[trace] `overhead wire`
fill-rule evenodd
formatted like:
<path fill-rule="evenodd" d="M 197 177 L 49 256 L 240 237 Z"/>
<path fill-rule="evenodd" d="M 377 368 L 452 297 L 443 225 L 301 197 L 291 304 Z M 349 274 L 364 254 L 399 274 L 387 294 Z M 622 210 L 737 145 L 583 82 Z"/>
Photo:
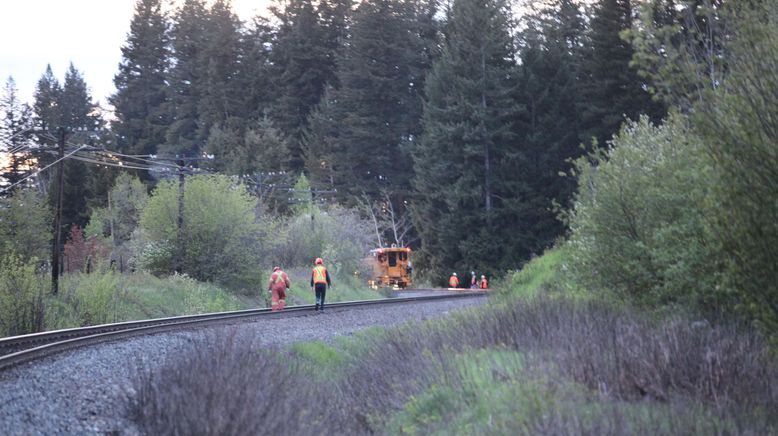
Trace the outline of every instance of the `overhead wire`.
<path fill-rule="evenodd" d="M 1 190 L 0 189 L 0 193 L 4 193 L 28 179 L 39 174 L 43 171 L 49 168 L 55 164 L 61 161 L 70 157 L 81 149 L 78 149 L 58 159 L 46 166 L 28 175 L 11 185 Z"/>

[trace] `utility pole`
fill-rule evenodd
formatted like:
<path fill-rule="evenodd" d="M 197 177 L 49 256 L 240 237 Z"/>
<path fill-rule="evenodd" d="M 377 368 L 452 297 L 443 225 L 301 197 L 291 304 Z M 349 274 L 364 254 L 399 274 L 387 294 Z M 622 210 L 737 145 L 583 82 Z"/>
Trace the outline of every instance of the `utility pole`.
<path fill-rule="evenodd" d="M 65 140 L 66 132 L 64 127 L 59 127 L 58 132 L 59 136 L 58 141 L 58 155 L 57 196 L 55 217 L 54 224 L 54 239 L 52 251 L 52 294 L 58 295 L 58 284 L 60 265 L 61 243 L 61 226 L 63 202 L 64 190 L 64 160 Z"/>
<path fill-rule="evenodd" d="M 179 184 L 178 201 L 178 213 L 177 228 L 178 252 L 176 258 L 175 270 L 179 273 L 183 273 L 183 264 L 186 251 L 186 244 L 184 228 L 184 204 L 185 182 L 184 169 L 185 162 L 182 160 L 178 169 Z"/>

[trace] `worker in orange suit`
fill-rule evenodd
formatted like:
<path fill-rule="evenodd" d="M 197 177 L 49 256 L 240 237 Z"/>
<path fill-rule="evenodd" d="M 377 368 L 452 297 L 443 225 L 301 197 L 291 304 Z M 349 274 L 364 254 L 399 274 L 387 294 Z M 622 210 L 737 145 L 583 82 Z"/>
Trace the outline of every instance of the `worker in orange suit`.
<path fill-rule="evenodd" d="M 480 284 L 480 289 L 488 289 L 488 281 L 485 276 L 486 275 L 481 275 Z"/>
<path fill-rule="evenodd" d="M 271 294 L 271 303 L 272 311 L 278 311 L 283 310 L 285 306 L 286 290 L 290 288 L 291 286 L 289 279 L 286 273 L 282 271 L 280 267 L 276 266 L 273 269 L 269 282 L 268 289 Z"/>
<path fill-rule="evenodd" d="M 330 276 L 320 257 L 315 260 L 315 265 L 312 271 L 311 281 L 310 281 L 312 289 L 315 293 L 315 310 L 323 313 L 324 309 L 325 297 L 327 288 L 332 286 Z"/>
<path fill-rule="evenodd" d="M 459 284 L 459 280 L 456 272 L 453 272 L 449 279 L 449 287 L 452 288 L 457 288 Z"/>

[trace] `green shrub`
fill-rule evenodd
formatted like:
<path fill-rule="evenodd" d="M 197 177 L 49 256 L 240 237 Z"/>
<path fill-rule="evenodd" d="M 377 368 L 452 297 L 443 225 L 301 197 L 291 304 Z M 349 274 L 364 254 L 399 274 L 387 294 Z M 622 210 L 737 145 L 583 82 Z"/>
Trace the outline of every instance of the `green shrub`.
<path fill-rule="evenodd" d="M 202 281 L 213 281 L 233 288 L 253 290 L 259 285 L 256 273 L 261 242 L 254 212 L 256 202 L 241 185 L 235 185 L 227 176 L 195 176 L 187 179 L 185 186 L 184 203 L 184 241 L 178 241 L 178 181 L 165 181 L 159 184 L 143 212 L 140 224 L 146 246 L 142 248 L 141 265 L 145 265 L 150 272 L 171 272 L 175 269 L 178 250 L 185 244 L 183 259 L 179 260 L 182 272 Z"/>
<path fill-rule="evenodd" d="M 0 258 L 0 336 L 11 336 L 37 332 L 43 329 L 44 308 L 43 301 L 43 293 L 47 283 L 43 276 L 37 275 L 35 266 L 37 262 L 34 258 L 25 263 L 18 255 L 10 254 Z"/>
<path fill-rule="evenodd" d="M 121 314 L 120 301 L 120 276 L 112 271 L 103 269 L 89 274 L 76 273 L 63 275 L 61 279 L 60 293 L 55 296 L 49 296 L 47 301 L 46 322 L 47 330 L 104 324 L 124 320 Z"/>
<path fill-rule="evenodd" d="M 778 2 L 731 2 L 732 17 L 728 26 L 733 31 L 727 42 L 726 60 L 729 64 L 728 73 L 718 88 L 709 91 L 695 108 L 694 119 L 698 133 L 705 141 L 706 149 L 712 158 L 718 177 L 713 180 L 714 199 L 711 203 L 712 212 L 709 217 L 713 231 L 721 245 L 727 268 L 726 286 L 736 290 L 741 311 L 759 324 L 778 342 L 778 258 L 775 251 L 778 243 L 778 119 L 775 112 L 778 107 Z"/>
<path fill-rule="evenodd" d="M 664 125 L 654 126 L 645 119 L 625 126 L 609 148 L 596 150 L 593 154 L 576 162 L 576 174 L 579 178 L 579 187 L 572 210 L 566 216 L 571 232 L 568 258 L 573 280 L 586 288 L 612 290 L 620 298 L 651 306 L 681 304 L 709 311 L 717 311 L 729 298 L 721 287 L 721 263 L 715 242 L 705 225 L 712 169 L 699 140 L 692 135 L 686 121 L 679 116 L 672 116 Z"/>

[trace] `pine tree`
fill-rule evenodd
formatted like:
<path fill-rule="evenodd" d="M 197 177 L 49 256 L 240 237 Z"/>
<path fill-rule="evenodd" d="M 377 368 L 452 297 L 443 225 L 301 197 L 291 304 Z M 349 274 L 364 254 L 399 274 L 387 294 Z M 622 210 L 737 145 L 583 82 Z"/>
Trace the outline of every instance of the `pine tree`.
<path fill-rule="evenodd" d="M 115 110 L 116 120 L 112 125 L 118 141 L 118 149 L 125 152 L 140 154 L 154 154 L 165 140 L 165 132 L 170 120 L 165 110 L 167 85 L 165 80 L 169 63 L 169 40 L 167 18 L 161 8 L 162 0 L 138 0 L 126 43 L 122 48 L 122 61 L 119 66 L 119 71 L 113 80 L 118 91 L 109 99 Z"/>
<path fill-rule="evenodd" d="M 166 132 L 166 142 L 160 150 L 167 153 L 191 156 L 199 153 L 205 139 L 200 136 L 201 129 L 198 109 L 203 90 L 206 73 L 202 60 L 202 51 L 207 45 L 207 10 L 203 0 L 185 0 L 183 4 L 176 12 L 171 33 L 172 49 L 172 64 L 167 78 L 170 95 L 169 115 L 172 121 Z"/>
<path fill-rule="evenodd" d="M 338 60 L 338 87 L 327 92 L 327 102 L 322 104 L 311 122 L 310 152 L 311 160 L 307 163 L 317 183 L 330 176 L 341 197 L 341 201 L 351 202 L 363 193 L 376 200 L 384 189 L 400 195 L 407 195 L 412 177 L 412 165 L 405 145 L 420 133 L 421 87 L 430 61 L 424 50 L 425 44 L 418 32 L 418 13 L 413 4 L 394 0 L 370 0 L 361 3 L 354 14 L 352 28 L 342 55 Z M 322 161 L 331 163 L 331 172 L 316 171 Z"/>
<path fill-rule="evenodd" d="M 516 250 L 525 235 L 517 228 L 515 209 L 522 205 L 516 178 L 520 158 L 513 133 L 513 121 L 519 109 L 516 105 L 514 85 L 516 64 L 513 59 L 513 43 L 510 32 L 509 4 L 502 0 L 455 0 L 449 12 L 442 55 L 434 64 L 426 83 L 427 100 L 424 109 L 424 132 L 419 145 L 413 152 L 416 176 L 413 183 L 417 193 L 412 206 L 414 221 L 421 237 L 423 254 L 429 269 L 435 274 L 442 275 L 454 267 L 470 268 L 474 266 L 486 272 L 505 267 L 529 254 Z"/>
<path fill-rule="evenodd" d="M 569 205 L 576 185 L 572 178 L 559 176 L 569 172 L 571 159 L 581 155 L 579 115 L 576 108 L 579 104 L 579 90 L 580 48 L 584 42 L 584 20 L 578 7 L 570 0 L 559 0 L 525 19 L 525 29 L 520 35 L 519 55 L 520 63 L 518 78 L 518 98 L 526 109 L 517 117 L 515 129 L 524 162 L 520 176 L 522 180 L 525 213 L 520 219 L 527 229 L 525 243 L 531 252 L 540 252 L 564 232 L 564 227 L 556 217 L 553 204 Z"/>
<path fill-rule="evenodd" d="M 638 77 L 637 72 L 630 64 L 633 57 L 633 49 L 630 43 L 622 36 L 622 32 L 631 29 L 633 21 L 633 10 L 631 0 L 598 0 L 594 8 L 590 26 L 590 47 L 584 53 L 582 65 L 582 97 L 579 108 L 581 115 L 583 131 L 580 139 L 585 143 L 590 143 L 593 138 L 602 144 L 618 131 L 622 122 L 627 118 L 635 120 L 641 114 L 648 114 L 655 120 L 661 118 L 664 113 L 663 108 L 651 100 L 643 81 Z"/>
<path fill-rule="evenodd" d="M 37 83 L 34 98 L 33 110 L 35 114 L 37 127 L 43 130 L 48 130 L 55 129 L 59 124 L 60 117 L 57 103 L 59 99 L 61 91 L 61 87 L 58 81 L 54 75 L 50 65 L 47 65 L 46 70 Z"/>
<path fill-rule="evenodd" d="M 242 101 L 243 91 L 240 81 L 241 32 L 242 24 L 232 10 L 229 1 L 216 0 L 207 13 L 204 45 L 199 55 L 202 72 L 201 88 L 197 108 L 199 118 L 197 136 L 204 139 L 208 137 L 211 129 L 223 123 L 229 119 L 244 118 Z"/>
<path fill-rule="evenodd" d="M 104 186 L 92 182 L 92 178 L 99 175 L 95 172 L 96 168 L 76 159 L 66 159 L 64 167 L 64 189 L 62 219 L 62 235 L 65 235 L 74 224 L 82 228 L 87 224 L 89 217 L 89 204 L 98 198 L 105 198 L 105 194 L 110 187 L 110 183 Z M 71 63 L 65 77 L 58 103 L 61 112 L 60 126 L 69 131 L 76 131 L 82 130 L 93 131 L 102 127 L 103 122 L 97 113 L 95 104 L 81 73 Z M 91 139 L 87 136 L 79 134 L 71 136 L 72 140 L 82 143 Z M 55 190 L 50 190 L 51 205 L 55 205 Z M 93 191 L 92 187 L 99 187 L 101 192 Z"/>
<path fill-rule="evenodd" d="M 31 150 L 34 145 L 30 138 L 33 125 L 32 111 L 29 106 L 18 99 L 16 85 L 13 78 L 9 76 L 0 96 L 0 165 L 0 188 L 16 184 L 22 180 L 30 172 L 33 161 Z M 5 191 L 2 195 L 11 195 L 11 191 Z"/>
<path fill-rule="evenodd" d="M 282 11 L 275 9 L 275 14 L 280 23 L 276 33 L 271 60 L 273 67 L 272 75 L 275 79 L 273 85 L 275 90 L 274 103 L 269 114 L 275 124 L 289 141 L 290 151 L 290 166 L 296 172 L 302 171 L 304 165 L 303 146 L 303 135 L 308 126 L 308 117 L 320 100 L 328 83 L 335 75 L 333 47 L 338 45 L 330 40 L 340 34 L 331 27 L 324 27 L 312 0 L 291 0 Z M 334 19 L 329 16 L 327 24 L 334 23 Z"/>

